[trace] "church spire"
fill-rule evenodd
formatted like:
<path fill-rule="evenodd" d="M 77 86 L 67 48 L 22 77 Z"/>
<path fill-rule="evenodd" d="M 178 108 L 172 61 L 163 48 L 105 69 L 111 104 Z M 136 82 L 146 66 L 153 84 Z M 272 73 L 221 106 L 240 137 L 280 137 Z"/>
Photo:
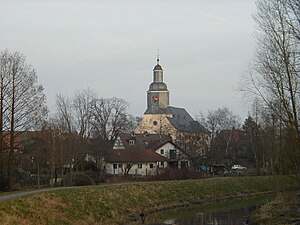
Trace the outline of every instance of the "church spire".
<path fill-rule="evenodd" d="M 153 71 L 159 71 L 157 70 L 162 71 L 163 70 L 160 64 L 159 63 L 160 59 L 159 58 L 159 49 L 157 54 L 157 58 L 156 62 L 157 60 L 157 65 L 154 67 Z"/>
<path fill-rule="evenodd" d="M 157 66 L 156 64 L 153 70 L 153 82 L 150 84 L 149 89 L 147 92 L 147 108 L 146 113 L 155 113 L 159 112 L 163 109 L 166 109 L 169 104 L 169 92 L 167 88 L 167 86 L 163 81 L 163 70 L 160 64 L 159 63 L 159 55 L 157 55 Z"/>

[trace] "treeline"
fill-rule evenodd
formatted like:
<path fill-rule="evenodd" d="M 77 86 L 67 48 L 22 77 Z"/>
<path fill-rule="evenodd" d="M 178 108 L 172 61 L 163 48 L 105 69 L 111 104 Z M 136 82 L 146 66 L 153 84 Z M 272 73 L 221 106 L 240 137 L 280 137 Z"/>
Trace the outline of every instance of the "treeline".
<path fill-rule="evenodd" d="M 212 141 L 223 130 L 227 130 L 227 133 L 223 134 L 223 139 L 217 143 L 213 141 L 209 151 L 210 158 L 210 162 L 215 162 L 222 163 L 228 166 L 237 163 L 241 163 L 246 156 L 246 163 L 254 163 L 258 174 L 263 172 L 284 174 L 299 172 L 300 160 L 300 141 L 299 118 L 300 101 L 299 97 L 300 67 L 300 1 L 296 0 L 256 0 L 257 11 L 253 17 L 256 23 L 256 52 L 242 78 L 239 86 L 249 107 L 249 117 L 240 126 L 238 116 L 233 114 L 227 107 L 209 111 L 205 118 L 200 112 L 198 119 L 203 124 L 211 131 Z M 240 132 L 233 131 L 233 128 L 238 128 Z"/>
<path fill-rule="evenodd" d="M 103 152 L 114 140 L 118 132 L 128 132 L 132 130 L 137 120 L 127 112 L 129 104 L 125 100 L 118 98 L 99 98 L 94 91 L 88 89 L 76 91 L 72 97 L 67 97 L 60 94 L 56 96 L 56 111 L 49 118 L 46 99 L 42 86 L 38 84 L 35 70 L 26 61 L 25 56 L 18 52 L 10 52 L 6 50 L 0 53 L 0 168 L 0 189 L 5 190 L 13 190 L 18 180 L 29 180 L 36 176 L 35 181 L 38 185 L 44 179 L 47 184 L 50 177 L 57 182 L 58 174 L 66 174 L 66 170 L 83 170 L 83 160 L 89 153 L 95 157 Z"/>
<path fill-rule="evenodd" d="M 257 10 L 254 19 L 257 25 L 257 30 L 256 34 L 257 44 L 255 56 L 249 65 L 249 69 L 245 74 L 241 82 L 241 91 L 245 94 L 246 100 L 253 103 L 253 125 L 249 127 L 249 132 L 256 154 L 258 164 L 264 163 L 267 159 L 274 169 L 280 173 L 299 172 L 300 158 L 299 101 L 300 56 L 300 2 L 297 0 L 259 0 L 256 2 Z"/>

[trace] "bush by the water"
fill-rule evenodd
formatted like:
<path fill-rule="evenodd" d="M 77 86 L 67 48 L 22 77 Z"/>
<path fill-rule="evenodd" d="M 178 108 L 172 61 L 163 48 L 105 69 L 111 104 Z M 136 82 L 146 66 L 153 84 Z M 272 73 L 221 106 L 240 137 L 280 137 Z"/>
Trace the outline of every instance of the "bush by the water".
<path fill-rule="evenodd" d="M 88 175 L 84 172 L 74 172 L 67 174 L 64 178 L 64 185 L 67 186 L 82 186 L 91 185 L 95 185 L 95 181 Z"/>

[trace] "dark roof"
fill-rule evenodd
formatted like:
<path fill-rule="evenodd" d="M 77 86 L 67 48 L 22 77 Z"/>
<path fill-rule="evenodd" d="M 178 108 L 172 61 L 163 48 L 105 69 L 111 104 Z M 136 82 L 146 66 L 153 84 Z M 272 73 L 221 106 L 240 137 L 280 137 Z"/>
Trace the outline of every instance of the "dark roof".
<path fill-rule="evenodd" d="M 161 65 L 157 64 L 154 68 L 153 70 L 162 70 L 162 69 Z"/>
<path fill-rule="evenodd" d="M 157 145 L 163 144 L 169 141 L 171 141 L 171 137 L 167 135 L 163 134 L 150 134 L 146 133 L 142 134 L 134 134 L 124 133 L 120 133 L 118 136 L 120 137 L 124 145 L 125 149 L 133 149 L 142 150 L 153 149 L 154 146 L 159 146 Z M 129 142 L 129 140 L 133 140 L 135 141 L 134 145 L 130 145 Z"/>
<path fill-rule="evenodd" d="M 108 154 L 106 158 L 106 162 L 124 163 L 126 162 L 137 163 L 154 162 L 158 162 L 165 161 L 168 159 L 150 150 L 142 150 L 124 149 L 113 149 L 110 154 Z"/>
<path fill-rule="evenodd" d="M 163 82 L 155 82 L 151 83 L 149 87 L 149 91 L 163 91 L 161 90 L 166 91 L 169 89 L 167 89 L 167 85 Z"/>
<path fill-rule="evenodd" d="M 207 132 L 208 134 L 208 130 L 203 127 L 198 121 L 194 120 L 184 108 L 181 108 L 169 106 L 167 108 L 167 114 L 172 114 L 172 117 L 167 118 L 170 122 L 177 130 L 185 132 L 197 133 L 202 132 Z"/>
<path fill-rule="evenodd" d="M 169 106 L 165 109 L 160 108 L 156 110 L 146 110 L 145 114 L 168 114 L 173 116 L 171 117 L 167 117 L 169 121 L 176 130 L 186 132 L 194 133 L 198 133 L 202 132 L 209 133 L 209 131 L 205 128 L 197 121 L 194 120 L 184 108 L 180 108 L 171 106 Z"/>

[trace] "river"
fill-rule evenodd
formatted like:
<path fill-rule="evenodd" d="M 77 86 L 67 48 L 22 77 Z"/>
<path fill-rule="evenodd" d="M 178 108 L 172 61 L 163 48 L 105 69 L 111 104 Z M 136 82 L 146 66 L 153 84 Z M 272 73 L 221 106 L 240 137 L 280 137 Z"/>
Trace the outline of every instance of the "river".
<path fill-rule="evenodd" d="M 262 196 L 250 198 L 237 200 L 223 201 L 214 202 L 205 204 L 193 205 L 186 207 L 182 207 L 173 209 L 165 210 L 160 212 L 147 215 L 147 212 L 145 208 L 145 221 L 143 224 L 141 218 L 136 217 L 136 221 L 127 223 L 126 225 L 137 225 L 141 224 L 152 225 L 215 225 L 242 225 L 247 224 L 247 220 L 251 212 L 253 212 L 258 206 L 267 202 L 273 199 L 273 196 Z"/>

